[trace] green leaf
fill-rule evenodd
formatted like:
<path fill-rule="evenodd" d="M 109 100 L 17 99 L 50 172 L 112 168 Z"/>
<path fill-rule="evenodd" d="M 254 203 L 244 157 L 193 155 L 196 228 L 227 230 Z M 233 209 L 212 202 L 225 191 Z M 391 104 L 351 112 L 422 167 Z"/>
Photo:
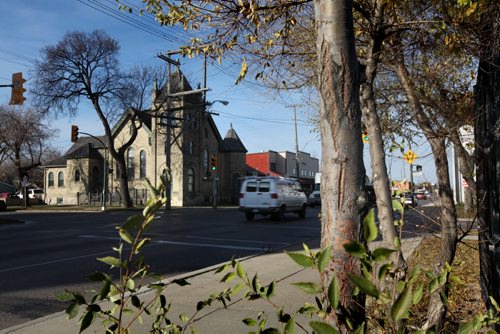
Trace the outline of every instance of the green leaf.
<path fill-rule="evenodd" d="M 132 244 L 133 240 L 131 234 L 126 230 L 122 228 L 119 228 L 119 234 L 122 240 L 129 244 Z"/>
<path fill-rule="evenodd" d="M 294 261 L 301 266 L 305 268 L 308 268 L 313 266 L 313 261 L 310 257 L 303 254 L 297 253 L 286 252 L 287 255 Z"/>
<path fill-rule="evenodd" d="M 297 287 L 303 291 L 309 294 L 316 294 L 321 292 L 322 291 L 320 287 L 316 284 L 311 282 L 300 282 L 296 283 L 293 283 L 291 284 Z"/>
<path fill-rule="evenodd" d="M 438 278 L 435 278 L 430 282 L 429 287 L 429 292 L 431 293 L 435 292 L 438 289 L 439 285 Z"/>
<path fill-rule="evenodd" d="M 131 304 L 135 307 L 139 309 L 140 309 L 141 305 L 140 299 L 139 299 L 137 295 L 132 295 L 131 298 Z"/>
<path fill-rule="evenodd" d="M 224 277 L 219 281 L 221 282 L 225 282 L 227 283 L 232 281 L 236 276 L 237 275 L 233 272 L 229 272 L 227 273 L 226 273 Z"/>
<path fill-rule="evenodd" d="M 415 305 L 419 303 L 422 297 L 423 293 L 423 285 L 419 285 L 413 294 L 412 304 L 413 303 Z"/>
<path fill-rule="evenodd" d="M 148 244 L 152 240 L 149 238 L 143 238 L 143 239 L 139 241 L 135 249 L 135 254 L 139 253 L 139 252 L 142 248 L 143 247 Z"/>
<path fill-rule="evenodd" d="M 266 296 L 268 299 L 274 295 L 275 294 L 276 286 L 276 282 L 274 281 L 272 281 L 268 287 L 267 291 Z"/>
<path fill-rule="evenodd" d="M 323 272 L 330 262 L 332 258 L 331 252 L 331 248 L 330 247 L 326 247 L 319 253 L 318 254 L 318 268 L 319 272 Z"/>
<path fill-rule="evenodd" d="M 91 280 L 89 281 L 99 282 L 104 281 L 109 279 L 109 276 L 104 274 L 105 273 L 99 272 L 94 272 L 94 273 L 87 275 L 87 279 Z"/>
<path fill-rule="evenodd" d="M 375 221 L 375 209 L 371 208 L 366 215 L 363 220 L 364 228 L 364 235 L 366 242 L 370 242 L 374 241 L 377 237 L 378 233 L 377 227 Z"/>
<path fill-rule="evenodd" d="M 412 297 L 412 286 L 411 284 L 405 288 L 398 298 L 394 304 L 391 309 L 391 315 L 394 320 L 397 321 L 407 317 L 410 306 L 411 308 L 413 298 Z"/>
<path fill-rule="evenodd" d="M 472 333 L 481 329 L 482 325 L 482 320 L 480 315 L 478 316 L 477 316 L 472 320 L 468 322 L 461 325 L 460 326 L 457 332 L 459 334 L 463 334 Z"/>
<path fill-rule="evenodd" d="M 238 262 L 236 265 L 236 271 L 239 278 L 243 278 L 244 276 L 244 270 L 242 264 Z"/>
<path fill-rule="evenodd" d="M 284 334 L 294 334 L 295 326 L 295 322 L 293 318 L 289 319 L 285 326 Z"/>
<path fill-rule="evenodd" d="M 327 324 L 323 322 L 315 321 L 311 321 L 309 324 L 316 334 L 339 334 L 340 332 L 328 324 Z"/>
<path fill-rule="evenodd" d="M 187 315 L 183 314 L 181 314 L 180 316 L 179 314 L 179 318 L 182 322 L 186 322 L 186 324 L 189 320 L 189 317 Z"/>
<path fill-rule="evenodd" d="M 383 265 L 382 265 L 379 270 L 378 277 L 379 280 L 383 280 L 385 277 L 387 273 L 392 267 L 393 266 L 392 263 L 388 263 Z"/>
<path fill-rule="evenodd" d="M 232 289 L 231 293 L 233 294 L 237 294 L 244 286 L 244 284 L 242 283 L 238 283 L 240 284 L 235 285 Z"/>
<path fill-rule="evenodd" d="M 280 334 L 279 330 L 275 328 L 268 328 L 266 329 L 265 329 L 260 333 L 265 334 Z"/>
<path fill-rule="evenodd" d="M 355 285 L 364 293 L 368 295 L 373 297 L 378 298 L 379 294 L 379 292 L 375 285 L 369 280 L 361 276 L 353 275 L 349 275 Z"/>
<path fill-rule="evenodd" d="M 108 257 L 98 258 L 96 259 L 101 262 L 102 262 L 111 266 L 112 267 L 119 267 L 123 264 L 122 263 L 118 258 L 110 256 L 106 256 Z"/>
<path fill-rule="evenodd" d="M 362 257 L 366 255 L 366 250 L 364 246 L 360 243 L 356 241 L 351 241 L 350 243 L 344 244 L 344 249 L 350 254 L 357 257 Z"/>
<path fill-rule="evenodd" d="M 340 285 L 336 274 L 334 273 L 333 272 L 333 277 L 330 283 L 328 290 L 328 297 L 330 304 L 335 311 L 338 308 L 340 299 Z"/>
<path fill-rule="evenodd" d="M 80 333 L 82 332 L 90 326 L 94 320 L 95 316 L 94 312 L 91 310 L 89 310 L 82 319 L 81 324 L 79 331 Z"/>
<path fill-rule="evenodd" d="M 66 291 L 64 293 L 57 295 L 56 294 L 56 299 L 61 302 L 66 302 L 75 300 L 74 295 L 72 292 Z"/>
<path fill-rule="evenodd" d="M 354 332 L 353 334 L 364 334 L 365 332 L 365 322 L 363 322 Z"/>
<path fill-rule="evenodd" d="M 111 281 L 107 280 L 108 281 L 105 281 L 103 285 L 99 294 L 99 298 L 102 300 L 104 300 L 108 295 L 110 291 L 111 287 Z"/>
<path fill-rule="evenodd" d="M 396 211 L 400 212 L 402 216 L 404 213 L 404 208 L 401 202 L 401 201 L 393 199 L 392 202 L 393 210 Z"/>
<path fill-rule="evenodd" d="M 384 248 L 376 248 L 372 253 L 373 259 L 377 262 L 381 262 L 386 261 L 395 250 Z"/>
<path fill-rule="evenodd" d="M 138 228 L 142 225 L 144 218 L 142 215 L 135 215 L 128 218 L 122 228 L 129 231 L 133 228 Z"/>
<path fill-rule="evenodd" d="M 135 283 L 134 280 L 129 278 L 126 283 L 126 287 L 129 291 L 133 291 L 135 287 Z"/>
<path fill-rule="evenodd" d="M 257 321 L 251 318 L 246 318 L 241 321 L 248 326 L 250 326 L 251 327 L 256 325 L 257 323 Z"/>
<path fill-rule="evenodd" d="M 66 314 L 68 314 L 68 319 L 72 319 L 76 317 L 78 313 L 80 305 L 78 303 L 74 302 L 69 305 L 65 311 Z"/>

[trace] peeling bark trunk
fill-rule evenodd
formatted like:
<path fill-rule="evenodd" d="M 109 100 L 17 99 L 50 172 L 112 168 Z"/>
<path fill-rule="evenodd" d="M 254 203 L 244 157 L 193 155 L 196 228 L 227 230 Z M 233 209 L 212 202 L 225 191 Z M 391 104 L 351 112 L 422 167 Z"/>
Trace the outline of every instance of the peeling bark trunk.
<path fill-rule="evenodd" d="M 439 194 L 441 205 L 440 217 L 441 223 L 441 244 L 440 251 L 435 266 L 435 270 L 439 273 L 445 263 L 452 263 L 455 255 L 457 239 L 457 233 L 456 210 L 451 189 L 445 143 L 445 139 L 438 134 L 433 128 L 429 119 L 423 110 L 405 65 L 403 55 L 399 54 L 395 68 L 400 81 L 415 114 L 415 117 L 420 127 L 430 144 L 433 152 L 435 162 L 437 178 L 439 186 Z M 442 300 L 441 294 L 448 297 L 448 289 L 445 287 L 440 287 L 431 296 L 427 316 L 427 321 L 423 328 L 428 329 L 433 328 L 436 332 L 440 331 L 444 323 L 447 310 L 446 306 Z"/>
<path fill-rule="evenodd" d="M 315 0 L 315 11 L 317 30 L 318 76 L 318 87 L 320 95 L 320 127 L 322 142 L 322 185 L 321 189 L 322 205 L 322 230 L 321 243 L 322 247 L 331 247 L 334 260 L 322 275 L 322 284 L 327 287 L 333 274 L 338 276 L 341 286 L 341 305 L 348 313 L 355 328 L 364 321 L 364 301 L 358 297 L 353 297 L 351 291 L 354 285 L 347 275 L 359 273 L 359 262 L 344 250 L 343 245 L 353 240 L 359 240 L 360 224 L 360 211 L 365 205 L 366 201 L 363 189 L 365 171 L 363 163 L 361 137 L 361 113 L 359 103 L 359 70 L 355 47 L 352 14 L 352 1 L 348 0 L 333 1 L 329 0 Z M 342 332 L 349 332 L 345 320 L 337 319 L 333 311 L 328 320 Z"/>

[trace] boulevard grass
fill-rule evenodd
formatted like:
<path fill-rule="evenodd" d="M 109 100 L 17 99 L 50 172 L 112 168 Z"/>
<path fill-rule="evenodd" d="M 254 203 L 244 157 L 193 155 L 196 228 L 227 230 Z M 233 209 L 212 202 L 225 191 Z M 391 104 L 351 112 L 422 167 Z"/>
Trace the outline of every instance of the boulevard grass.
<path fill-rule="evenodd" d="M 455 258 L 452 267 L 452 274 L 459 278 L 459 282 L 452 282 L 449 299 L 449 307 L 446 324 L 444 330 L 445 333 L 456 333 L 460 324 L 473 319 L 477 314 L 486 312 L 485 307 L 482 301 L 479 280 L 479 274 L 480 270 L 479 261 L 479 246 L 477 241 L 472 241 L 468 240 L 458 244 Z M 428 237 L 423 240 L 408 260 L 409 272 L 417 265 L 421 268 L 427 270 L 433 270 L 432 266 L 439 253 L 440 247 L 439 239 L 435 237 Z M 425 319 L 429 298 L 427 294 L 420 303 L 413 310 L 414 314 L 412 322 L 417 325 L 423 323 Z M 427 287 L 429 282 L 423 282 Z"/>

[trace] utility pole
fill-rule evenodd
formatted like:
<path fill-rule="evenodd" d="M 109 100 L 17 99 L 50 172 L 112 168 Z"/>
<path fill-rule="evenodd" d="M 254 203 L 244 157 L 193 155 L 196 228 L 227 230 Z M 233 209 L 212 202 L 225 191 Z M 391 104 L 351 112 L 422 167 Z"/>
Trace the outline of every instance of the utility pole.
<path fill-rule="evenodd" d="M 165 146 L 167 178 L 167 183 L 165 191 L 166 199 L 165 209 L 170 210 L 171 208 L 171 193 L 173 181 L 172 179 L 171 162 L 171 152 L 173 143 L 178 139 L 183 130 L 172 139 L 174 134 L 172 129 L 177 126 L 172 121 L 177 120 L 174 116 L 174 111 L 182 111 L 187 108 L 183 105 L 178 108 L 171 108 L 171 98 L 176 97 L 181 97 L 193 94 L 203 94 L 203 106 L 206 107 L 205 98 L 205 92 L 210 89 L 205 88 L 188 91 L 184 91 L 173 93 L 171 91 L 171 65 L 175 65 L 178 69 L 180 66 L 180 62 L 171 58 L 171 55 L 180 54 L 180 50 L 166 52 L 166 55 L 160 54 L 157 56 L 168 63 L 167 74 L 168 75 L 167 82 L 167 94 L 165 104 L 166 109 L 164 112 L 166 115 L 166 137 Z M 205 62 L 204 85 L 206 85 L 206 57 Z"/>
<path fill-rule="evenodd" d="M 300 168 L 299 151 L 298 139 L 297 120 L 296 109 L 294 106 L 294 120 L 295 136 L 295 140 L 296 158 L 296 166 L 297 180 L 300 181 L 300 177 L 299 168 Z"/>

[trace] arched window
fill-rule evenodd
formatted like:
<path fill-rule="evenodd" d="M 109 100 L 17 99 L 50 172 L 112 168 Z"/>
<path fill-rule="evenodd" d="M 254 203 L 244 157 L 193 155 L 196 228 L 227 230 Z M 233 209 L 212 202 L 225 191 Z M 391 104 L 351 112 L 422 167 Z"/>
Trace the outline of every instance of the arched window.
<path fill-rule="evenodd" d="M 75 170 L 74 181 L 76 182 L 80 182 L 81 178 L 81 175 L 79 170 L 77 169 Z"/>
<path fill-rule="evenodd" d="M 50 187 L 54 187 L 54 174 L 53 172 L 49 172 L 48 177 L 48 186 Z"/>
<path fill-rule="evenodd" d="M 143 150 L 141 150 L 140 153 L 140 178 L 143 179 L 146 177 L 146 152 Z"/>
<path fill-rule="evenodd" d="M 194 194 L 195 184 L 194 171 L 191 167 L 188 171 L 188 187 L 187 192 L 188 190 L 188 195 L 190 195 Z"/>
<path fill-rule="evenodd" d="M 64 187 L 64 174 L 63 172 L 59 172 L 58 175 L 58 187 Z"/>
<path fill-rule="evenodd" d="M 209 174 L 209 153 L 208 149 L 205 149 L 203 157 L 203 167 L 207 175 Z"/>
<path fill-rule="evenodd" d="M 134 163 L 135 151 L 133 147 L 130 147 L 127 152 L 127 175 L 129 180 L 133 180 L 134 178 L 135 171 L 134 167 Z"/>

